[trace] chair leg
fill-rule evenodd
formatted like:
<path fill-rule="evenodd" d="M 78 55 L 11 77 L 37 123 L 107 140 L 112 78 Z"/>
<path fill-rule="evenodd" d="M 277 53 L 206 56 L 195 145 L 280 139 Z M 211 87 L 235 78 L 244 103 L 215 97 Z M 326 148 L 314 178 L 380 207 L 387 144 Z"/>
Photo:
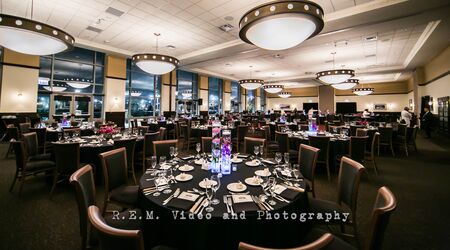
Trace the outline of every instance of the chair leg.
<path fill-rule="evenodd" d="M 393 157 L 395 157 L 395 155 L 393 147 L 393 143 L 391 141 L 390 146 L 391 152 Z"/>
<path fill-rule="evenodd" d="M 58 177 L 58 173 L 56 170 L 54 171 L 53 182 L 52 187 L 50 193 L 50 199 L 51 199 L 56 186 L 57 181 Z"/>
<path fill-rule="evenodd" d="M 10 187 L 9 192 L 12 192 L 13 189 L 17 180 L 18 176 L 18 172 L 16 169 L 16 171 L 13 182 L 12 183 Z"/>
<path fill-rule="evenodd" d="M 23 188 L 26 177 L 24 175 L 21 177 L 21 181 L 19 189 L 19 195 L 20 197 L 23 189 Z"/>
<path fill-rule="evenodd" d="M 10 143 L 7 151 L 6 152 L 5 157 L 3 158 L 7 159 L 12 150 L 12 144 Z"/>

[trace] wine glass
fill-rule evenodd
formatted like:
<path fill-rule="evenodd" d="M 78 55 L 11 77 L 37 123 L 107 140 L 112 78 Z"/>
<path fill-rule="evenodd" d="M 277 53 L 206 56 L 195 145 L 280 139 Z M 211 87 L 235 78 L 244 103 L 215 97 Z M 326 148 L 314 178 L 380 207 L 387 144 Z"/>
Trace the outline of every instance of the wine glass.
<path fill-rule="evenodd" d="M 256 157 L 258 157 L 259 151 L 259 146 L 254 146 L 254 153 Z"/>
<path fill-rule="evenodd" d="M 157 156 L 151 156 L 151 165 L 152 169 L 155 169 L 157 164 Z"/>
<path fill-rule="evenodd" d="M 177 158 L 178 152 L 178 148 L 176 147 L 174 147 L 174 154 L 173 154 L 175 158 L 176 160 Z"/>
<path fill-rule="evenodd" d="M 166 156 L 160 156 L 160 162 L 159 160 L 160 165 L 161 165 L 165 164 L 166 160 Z"/>
<path fill-rule="evenodd" d="M 260 148 L 260 151 L 261 159 L 264 155 L 264 147 L 262 146 L 260 146 L 259 150 Z"/>
<path fill-rule="evenodd" d="M 270 177 L 269 180 L 268 184 L 270 195 L 272 198 L 268 203 L 273 206 L 277 204 L 275 200 L 273 198 L 275 195 L 275 188 L 277 184 L 275 177 Z"/>
<path fill-rule="evenodd" d="M 61 141 L 62 137 L 62 133 L 58 133 L 58 141 Z"/>
<path fill-rule="evenodd" d="M 297 179 L 298 179 L 300 173 L 299 168 L 300 170 L 299 165 L 300 164 L 293 164 L 292 168 L 292 172 L 296 180 Z"/>
<path fill-rule="evenodd" d="M 285 152 L 287 153 L 284 153 L 284 160 L 288 168 L 289 164 L 289 157 L 290 157 L 289 153 Z"/>
<path fill-rule="evenodd" d="M 173 161 L 174 153 L 174 148 L 172 145 L 169 150 L 170 158 L 171 156 L 171 161 Z"/>
<path fill-rule="evenodd" d="M 213 195 L 213 191 L 214 192 L 211 184 L 207 178 L 204 179 L 205 187 L 205 193 L 207 197 L 208 201 L 208 206 L 205 210 L 206 212 L 210 213 L 215 210 L 214 209 L 211 205 L 212 202 L 211 201 Z"/>
<path fill-rule="evenodd" d="M 220 187 L 221 183 L 220 180 L 220 176 L 218 175 L 212 175 L 210 178 L 213 191 L 214 191 L 214 195 L 215 195 L 217 191 Z M 220 203 L 220 201 L 216 198 L 215 198 L 211 201 L 212 205 L 216 205 Z"/>
<path fill-rule="evenodd" d="M 279 152 L 277 152 L 275 156 L 275 159 L 277 163 L 277 165 L 281 165 L 280 164 L 282 160 L 282 154 Z"/>
<path fill-rule="evenodd" d="M 196 148 L 197 154 L 196 158 L 200 158 L 200 154 L 199 154 L 201 150 L 201 144 L 200 143 L 196 143 Z"/>
<path fill-rule="evenodd" d="M 264 194 L 260 196 L 263 197 L 264 200 L 267 199 L 267 195 L 268 195 L 267 189 L 269 182 L 269 178 L 266 176 L 260 176 L 261 182 L 260 184 L 262 188 L 264 193 Z"/>

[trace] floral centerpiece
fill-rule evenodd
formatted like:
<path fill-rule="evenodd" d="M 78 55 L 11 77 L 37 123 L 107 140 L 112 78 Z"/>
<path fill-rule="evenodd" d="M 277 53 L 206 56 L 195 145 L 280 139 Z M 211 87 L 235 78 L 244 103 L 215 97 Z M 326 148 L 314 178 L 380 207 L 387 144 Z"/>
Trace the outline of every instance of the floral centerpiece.
<path fill-rule="evenodd" d="M 309 127 L 309 131 L 314 132 L 318 131 L 317 130 L 317 123 L 316 118 L 313 118 L 309 119 L 308 123 Z"/>
<path fill-rule="evenodd" d="M 229 130 L 224 130 L 222 133 L 222 149 L 221 156 L 222 154 L 221 165 L 221 173 L 225 175 L 227 175 L 231 173 L 231 131 Z"/>
<path fill-rule="evenodd" d="M 220 155 L 221 149 L 220 145 L 221 141 L 220 140 L 221 134 L 221 130 L 220 123 L 213 123 L 212 134 L 212 142 L 211 146 L 212 150 L 212 160 L 210 170 L 211 168 L 212 173 L 219 173 L 220 171 Z"/>
<path fill-rule="evenodd" d="M 108 125 L 106 126 L 102 126 L 98 131 L 99 134 L 103 135 L 105 139 L 110 140 L 108 139 L 112 139 L 112 136 L 114 132 L 114 127 Z"/>

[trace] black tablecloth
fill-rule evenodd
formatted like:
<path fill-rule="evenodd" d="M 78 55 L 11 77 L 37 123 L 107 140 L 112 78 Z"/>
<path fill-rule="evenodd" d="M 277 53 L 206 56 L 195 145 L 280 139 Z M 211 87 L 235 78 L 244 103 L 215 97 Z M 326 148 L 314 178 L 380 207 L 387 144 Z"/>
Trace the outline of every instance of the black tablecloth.
<path fill-rule="evenodd" d="M 184 249 L 236 249 L 240 241 L 272 247 L 292 247 L 299 244 L 301 237 L 310 227 L 309 222 L 300 222 L 298 217 L 294 220 L 290 219 L 286 220 L 282 219 L 277 220 L 273 219 L 276 213 L 298 214 L 307 211 L 308 201 L 306 193 L 300 193 L 294 201 L 287 203 L 276 200 L 277 204 L 273 206 L 275 210 L 268 212 L 272 214 L 272 220 L 267 220 L 261 213 L 245 213 L 245 219 L 229 220 L 223 219 L 227 214 L 226 206 L 223 202 L 223 195 L 230 195 L 226 187 L 230 183 L 240 181 L 244 182 L 245 178 L 254 176 L 254 171 L 263 169 L 265 167 L 249 167 L 242 163 L 237 165 L 237 171 L 221 177 L 221 185 L 215 197 L 220 200 L 220 204 L 213 206 L 214 210 L 211 214 L 211 219 L 198 219 L 189 220 L 173 219 L 176 213 L 179 217 L 181 213 L 162 205 L 162 201 L 171 194 L 162 194 L 156 197 L 152 195 L 145 196 L 141 191 L 140 196 L 140 203 L 144 213 L 152 214 L 154 219 L 144 220 L 144 233 L 147 247 L 158 244 L 164 244 Z M 182 191 L 191 190 L 195 188 L 201 189 L 198 184 L 203 178 L 212 176 L 210 172 L 202 169 L 199 165 L 190 164 L 196 168 L 189 173 L 195 177 L 187 182 L 179 182 L 170 187 L 174 192 L 178 187 Z M 246 186 L 251 195 L 257 195 L 262 194 L 262 187 Z M 140 180 L 140 187 L 148 187 L 149 183 L 146 179 L 150 178 L 150 174 L 144 174 Z M 299 183 L 304 189 L 304 182 Z M 175 171 L 174 176 L 181 172 Z M 272 166 L 265 166 L 272 170 Z M 187 211 L 183 215 L 188 216 Z M 204 210 L 203 215 L 207 214 Z"/>

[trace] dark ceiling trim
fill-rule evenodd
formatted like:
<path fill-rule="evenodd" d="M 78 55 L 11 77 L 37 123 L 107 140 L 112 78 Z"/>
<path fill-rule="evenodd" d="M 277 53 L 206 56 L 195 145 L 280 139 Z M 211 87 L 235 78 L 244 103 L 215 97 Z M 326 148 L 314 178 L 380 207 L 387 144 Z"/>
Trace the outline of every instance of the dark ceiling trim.
<path fill-rule="evenodd" d="M 444 74 L 439 75 L 436 77 L 424 83 L 418 85 L 421 86 L 425 86 L 434 82 L 435 81 L 439 80 L 439 79 L 444 77 L 450 74 L 450 70 L 447 70 L 449 71 L 442 73 Z"/>
<path fill-rule="evenodd" d="M 40 68 L 39 66 L 35 66 L 25 65 L 10 63 L 2 62 L 0 63 L 1 65 L 10 66 L 19 67 L 24 68 L 37 69 L 39 70 Z"/>
<path fill-rule="evenodd" d="M 120 80 L 128 80 L 126 78 L 118 77 L 106 76 L 105 78 L 113 79 Z"/>

